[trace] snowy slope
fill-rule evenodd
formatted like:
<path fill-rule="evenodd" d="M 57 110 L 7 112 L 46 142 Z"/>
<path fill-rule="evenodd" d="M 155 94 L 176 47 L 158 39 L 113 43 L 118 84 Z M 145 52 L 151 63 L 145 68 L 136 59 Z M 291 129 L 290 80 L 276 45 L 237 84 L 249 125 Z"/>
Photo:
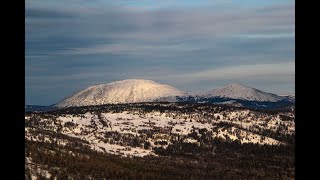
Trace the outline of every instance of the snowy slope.
<path fill-rule="evenodd" d="M 284 98 L 288 101 L 291 102 L 295 102 L 295 95 L 279 95 Z"/>
<path fill-rule="evenodd" d="M 153 109 L 153 111 L 149 111 L 136 104 L 131 104 L 124 108 L 119 105 L 111 105 L 118 108 L 118 112 L 113 111 L 114 108 L 93 111 L 89 108 L 83 108 L 82 114 L 67 111 L 45 116 L 38 113 L 26 114 L 25 119 L 26 124 L 25 131 L 25 139 L 33 141 L 46 141 L 51 143 L 56 142 L 63 145 L 71 145 L 68 139 L 54 135 L 60 128 L 59 133 L 70 137 L 79 138 L 87 142 L 92 149 L 103 152 L 125 156 L 137 156 L 156 155 L 154 148 L 159 147 L 166 148 L 173 143 L 179 138 L 184 142 L 194 143 L 199 145 L 204 142 L 197 138 L 202 136 L 199 130 L 206 129 L 207 137 L 229 139 L 232 141 L 238 140 L 242 143 L 267 144 L 272 145 L 284 144 L 286 142 L 274 137 L 275 133 L 281 136 L 292 135 L 295 131 L 295 112 L 263 113 L 247 109 L 228 108 L 221 111 L 219 106 L 214 108 L 205 105 L 197 106 L 192 110 L 188 104 L 181 104 L 176 106 L 178 110 L 168 108 L 167 112 L 161 112 L 168 104 L 158 103 L 148 107 Z M 141 145 L 145 142 L 149 142 L 151 148 L 146 149 Z M 53 133 L 40 134 L 35 130 L 44 130 Z M 139 145 L 133 145 L 133 139 L 136 139 Z M 161 141 L 168 142 L 164 144 L 156 144 Z M 195 136 L 189 136 L 194 133 L 198 135 Z M 40 126 L 37 122 L 37 121 L 41 122 Z"/>
<path fill-rule="evenodd" d="M 95 105 L 110 104 L 125 103 L 146 102 L 150 102 L 159 99 L 167 97 L 177 96 L 181 96 L 186 95 L 186 93 L 175 88 L 165 84 L 161 84 L 150 80 L 134 79 L 130 79 L 126 80 L 118 81 L 107 84 L 103 84 L 89 87 L 76 93 L 70 97 L 65 99 L 57 104 L 55 105 L 58 107 L 84 106 Z"/>
<path fill-rule="evenodd" d="M 230 84 L 225 87 L 212 90 L 204 94 L 205 97 L 217 97 L 228 98 L 245 100 L 252 101 L 261 101 L 276 102 L 284 99 L 284 97 L 278 96 L 274 94 L 269 93 L 253 88 L 237 83 L 233 83 L 235 84 Z"/>

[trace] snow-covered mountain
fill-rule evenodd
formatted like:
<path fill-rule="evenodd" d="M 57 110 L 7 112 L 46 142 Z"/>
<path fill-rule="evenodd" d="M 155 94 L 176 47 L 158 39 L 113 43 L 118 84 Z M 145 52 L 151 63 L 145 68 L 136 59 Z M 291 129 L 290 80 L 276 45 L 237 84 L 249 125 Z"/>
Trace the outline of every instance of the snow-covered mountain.
<path fill-rule="evenodd" d="M 281 95 L 279 96 L 284 97 L 287 101 L 291 102 L 295 102 L 295 95 Z"/>
<path fill-rule="evenodd" d="M 225 87 L 212 90 L 204 94 L 204 97 L 216 97 L 227 98 L 244 100 L 251 101 L 257 101 L 276 102 L 285 99 L 285 97 L 283 97 L 273 94 L 269 93 L 253 88 L 237 83 L 233 83 L 235 84 L 230 84 Z"/>
<path fill-rule="evenodd" d="M 149 102 L 171 102 L 214 103 L 222 103 L 226 101 L 235 100 L 243 106 L 250 107 L 259 107 L 257 108 L 266 107 L 275 107 L 284 106 L 294 102 L 295 100 L 294 96 L 281 96 L 269 93 L 250 87 L 238 83 L 230 84 L 225 87 L 212 90 L 206 93 L 198 94 L 187 93 L 168 85 L 155 82 L 150 80 L 136 79 L 130 79 L 126 80 L 118 81 L 107 84 L 103 84 L 89 87 L 76 93 L 60 102 L 53 107 L 62 108 L 67 107 L 84 106 L 110 104 L 128 103 Z M 258 103 L 265 103 L 263 104 L 256 104 Z"/>
<path fill-rule="evenodd" d="M 146 102 L 151 102 L 159 99 L 172 97 L 177 96 L 182 96 L 187 95 L 187 93 L 165 84 L 161 84 L 150 80 L 134 79 L 127 79 L 129 80 L 116 81 L 108 84 L 104 84 L 92 86 L 78 92 L 58 103 L 54 106 L 61 108 L 63 107 L 82 106 L 96 105 L 109 104 L 127 103 Z"/>

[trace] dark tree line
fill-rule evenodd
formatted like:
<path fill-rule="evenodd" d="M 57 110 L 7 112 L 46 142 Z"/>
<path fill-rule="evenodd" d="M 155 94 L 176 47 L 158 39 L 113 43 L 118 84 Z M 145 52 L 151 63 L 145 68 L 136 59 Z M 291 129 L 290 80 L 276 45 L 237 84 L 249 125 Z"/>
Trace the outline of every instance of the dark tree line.
<path fill-rule="evenodd" d="M 212 141 L 213 147 L 198 146 L 194 144 L 177 142 L 169 145 L 167 149 L 157 149 L 156 151 L 159 157 L 148 156 L 143 158 L 136 157 L 130 158 L 122 157 L 115 155 L 111 155 L 95 151 L 85 146 L 79 149 L 72 146 L 63 146 L 42 142 L 35 142 L 26 140 L 26 153 L 32 158 L 33 162 L 41 165 L 51 174 L 51 178 L 64 179 L 72 178 L 77 179 L 107 179 L 229 179 L 294 179 L 294 147 L 288 146 L 263 146 L 251 144 L 242 145 L 236 142 L 231 143 L 217 139 Z M 26 170 L 27 176 L 30 172 Z"/>

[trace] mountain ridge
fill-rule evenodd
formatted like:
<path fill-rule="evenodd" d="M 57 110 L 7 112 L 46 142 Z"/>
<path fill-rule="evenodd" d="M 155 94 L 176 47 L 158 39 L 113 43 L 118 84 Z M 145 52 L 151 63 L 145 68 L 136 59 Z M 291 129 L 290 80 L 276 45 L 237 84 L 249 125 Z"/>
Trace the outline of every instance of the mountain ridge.
<path fill-rule="evenodd" d="M 151 80 L 137 79 L 125 79 L 127 80 L 115 81 L 110 83 L 91 86 L 77 92 L 54 105 L 55 107 L 59 108 L 79 106 L 85 106 L 109 104 L 119 104 L 149 102 L 187 102 L 200 103 L 207 102 L 211 103 L 222 102 L 232 100 L 238 100 L 241 102 L 247 102 L 250 104 L 256 104 L 253 102 L 266 102 L 267 104 L 287 101 L 294 104 L 294 98 L 287 96 L 281 96 L 267 92 L 238 83 L 229 84 L 225 87 L 213 89 L 204 93 L 198 94 L 182 91 L 176 88 L 166 84 L 162 84 Z"/>
<path fill-rule="evenodd" d="M 237 83 L 232 83 L 234 84 L 228 84 L 228 85 L 224 87 L 211 90 L 204 94 L 205 97 L 215 97 L 228 98 L 244 100 L 253 101 L 258 101 L 275 102 L 279 101 L 284 99 L 284 98 L 275 94 L 265 92 L 261 90 Z"/>

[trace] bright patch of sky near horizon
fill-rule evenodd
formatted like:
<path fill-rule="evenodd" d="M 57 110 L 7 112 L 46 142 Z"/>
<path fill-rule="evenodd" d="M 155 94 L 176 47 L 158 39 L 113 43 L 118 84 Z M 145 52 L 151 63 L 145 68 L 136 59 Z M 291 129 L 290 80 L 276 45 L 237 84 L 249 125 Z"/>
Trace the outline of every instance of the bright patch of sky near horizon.
<path fill-rule="evenodd" d="M 92 85 L 132 78 L 149 79 L 159 82 L 168 84 L 185 91 L 204 91 L 223 86 L 230 83 L 239 82 L 268 92 L 280 94 L 294 94 L 295 62 L 295 2 L 291 0 L 203 0 L 196 1 L 186 0 L 119 0 L 115 1 L 107 0 L 72 0 L 66 1 L 26 0 L 25 32 L 26 36 L 26 77 L 26 104 L 50 105 L 57 102 L 77 91 Z"/>

